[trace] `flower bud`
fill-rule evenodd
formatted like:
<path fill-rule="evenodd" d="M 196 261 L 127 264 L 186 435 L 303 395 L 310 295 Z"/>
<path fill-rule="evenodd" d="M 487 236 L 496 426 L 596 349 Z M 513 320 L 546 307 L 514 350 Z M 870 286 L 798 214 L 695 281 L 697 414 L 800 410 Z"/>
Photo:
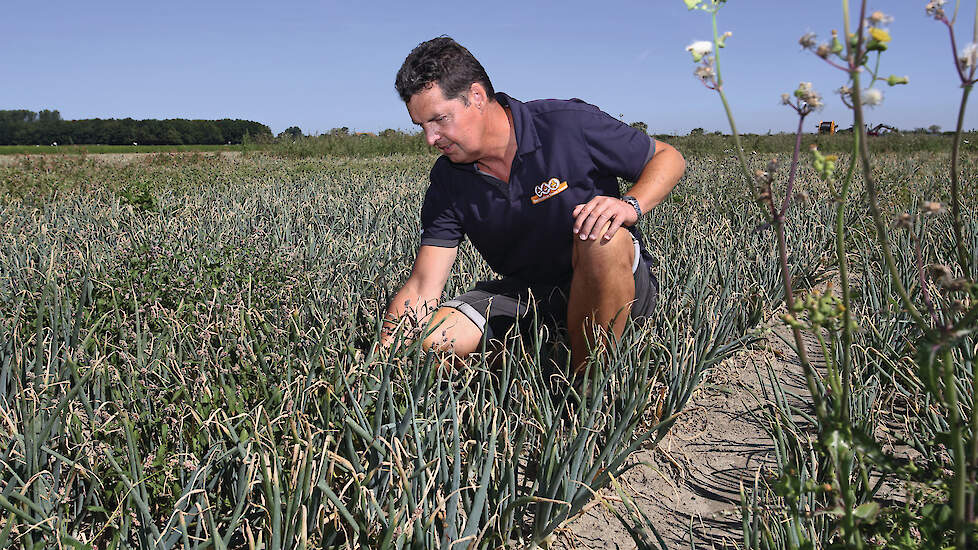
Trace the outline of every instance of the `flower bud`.
<path fill-rule="evenodd" d="M 732 36 L 732 32 L 728 31 L 724 33 L 717 39 L 717 46 L 720 48 L 724 48 L 726 39 Z"/>
<path fill-rule="evenodd" d="M 833 54 L 838 54 L 842 52 L 844 48 L 843 44 L 838 40 L 838 34 L 836 30 L 832 30 L 832 37 L 831 50 Z"/>
<path fill-rule="evenodd" d="M 909 77 L 907 76 L 899 77 L 895 75 L 891 75 L 885 80 L 889 86 L 894 86 L 902 84 L 909 84 Z"/>

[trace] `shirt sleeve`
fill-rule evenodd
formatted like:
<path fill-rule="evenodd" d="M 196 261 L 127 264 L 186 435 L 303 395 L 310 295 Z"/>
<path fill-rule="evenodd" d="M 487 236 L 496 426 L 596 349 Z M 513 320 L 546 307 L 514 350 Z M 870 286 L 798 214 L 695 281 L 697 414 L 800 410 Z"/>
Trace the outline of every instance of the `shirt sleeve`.
<path fill-rule="evenodd" d="M 593 112 L 582 115 L 582 129 L 585 142 L 595 166 L 602 172 L 620 177 L 631 182 L 635 182 L 654 152 L 654 140 L 644 132 L 628 125 L 595 108 Z"/>
<path fill-rule="evenodd" d="M 420 244 L 450 248 L 458 246 L 465 236 L 458 214 L 446 188 L 436 177 L 433 170 L 430 184 L 427 190 L 422 204 L 421 213 L 422 234 Z"/>

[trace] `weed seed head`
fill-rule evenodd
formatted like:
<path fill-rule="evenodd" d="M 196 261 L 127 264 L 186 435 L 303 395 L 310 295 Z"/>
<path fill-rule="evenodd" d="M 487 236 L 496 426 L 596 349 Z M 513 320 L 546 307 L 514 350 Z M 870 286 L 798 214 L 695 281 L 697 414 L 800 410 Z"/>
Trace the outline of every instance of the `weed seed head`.
<path fill-rule="evenodd" d="M 798 98 L 808 106 L 812 110 L 817 110 L 823 107 L 824 105 L 821 95 L 814 90 L 811 82 L 801 82 L 798 87 L 794 92 L 794 96 Z"/>
<path fill-rule="evenodd" d="M 702 64 L 698 65 L 694 71 L 694 75 L 705 83 L 708 84 L 715 82 L 715 72 L 710 61 L 711 58 L 707 57 Z"/>
<path fill-rule="evenodd" d="M 800 37 L 799 41 L 799 45 L 804 49 L 809 50 L 815 48 L 816 44 L 816 34 L 813 32 L 808 32 Z"/>
<path fill-rule="evenodd" d="M 883 100 L 883 93 L 881 90 L 874 88 L 868 88 L 870 89 L 862 90 L 861 99 L 862 104 L 872 107 L 881 104 Z"/>
<path fill-rule="evenodd" d="M 944 209 L 943 206 L 940 202 L 930 201 L 924 201 L 924 202 L 921 208 L 922 213 L 926 215 L 936 215 L 943 212 Z"/>
<path fill-rule="evenodd" d="M 885 14 L 882 12 L 877 10 L 872 13 L 867 19 L 867 24 L 872 27 L 877 28 L 888 25 L 894 21 L 893 17 Z"/>
<path fill-rule="evenodd" d="M 908 230 L 912 228 L 914 220 L 914 216 L 908 213 L 902 213 L 895 218 L 893 225 L 894 228 L 900 229 L 904 229 Z"/>
<path fill-rule="evenodd" d="M 963 48 L 959 54 L 958 58 L 959 64 L 962 69 L 969 69 L 978 66 L 978 44 L 972 42 Z"/>
<path fill-rule="evenodd" d="M 939 20 L 945 17 L 943 7 L 947 0 L 931 0 L 926 3 L 925 10 L 927 15 Z"/>

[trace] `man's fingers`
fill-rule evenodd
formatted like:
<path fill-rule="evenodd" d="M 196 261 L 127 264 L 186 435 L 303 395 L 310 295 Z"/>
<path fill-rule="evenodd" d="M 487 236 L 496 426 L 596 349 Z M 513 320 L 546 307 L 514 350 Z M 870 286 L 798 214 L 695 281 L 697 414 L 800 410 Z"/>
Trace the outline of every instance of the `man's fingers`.
<path fill-rule="evenodd" d="M 622 225 L 622 222 L 620 217 L 617 216 L 613 218 L 608 230 L 602 238 L 606 241 L 610 241 Z"/>
<path fill-rule="evenodd" d="M 574 216 L 575 217 L 574 232 L 576 234 L 580 232 L 589 215 L 589 213 L 593 208 L 592 204 L 593 200 L 588 203 L 579 205 L 575 207 Z"/>
<path fill-rule="evenodd" d="M 597 237 L 597 234 L 600 228 L 603 227 L 604 222 L 608 220 L 609 216 L 604 209 L 595 209 L 590 214 L 581 229 L 580 237 L 583 241 L 589 238 L 594 241 Z"/>
<path fill-rule="evenodd" d="M 586 240 L 589 236 L 594 223 L 595 212 L 590 210 L 590 212 L 585 209 L 581 214 L 579 218 L 580 225 L 578 230 L 578 234 L 581 240 Z"/>

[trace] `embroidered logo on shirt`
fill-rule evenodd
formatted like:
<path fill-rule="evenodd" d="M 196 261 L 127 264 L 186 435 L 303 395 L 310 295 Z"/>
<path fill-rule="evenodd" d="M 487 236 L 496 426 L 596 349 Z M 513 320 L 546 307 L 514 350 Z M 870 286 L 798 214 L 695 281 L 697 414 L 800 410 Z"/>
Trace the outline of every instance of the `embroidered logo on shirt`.
<path fill-rule="evenodd" d="M 533 204 L 537 204 L 565 190 L 568 186 L 566 181 L 562 182 L 557 178 L 551 178 L 550 180 L 534 187 L 535 195 L 531 197 L 531 201 Z"/>

